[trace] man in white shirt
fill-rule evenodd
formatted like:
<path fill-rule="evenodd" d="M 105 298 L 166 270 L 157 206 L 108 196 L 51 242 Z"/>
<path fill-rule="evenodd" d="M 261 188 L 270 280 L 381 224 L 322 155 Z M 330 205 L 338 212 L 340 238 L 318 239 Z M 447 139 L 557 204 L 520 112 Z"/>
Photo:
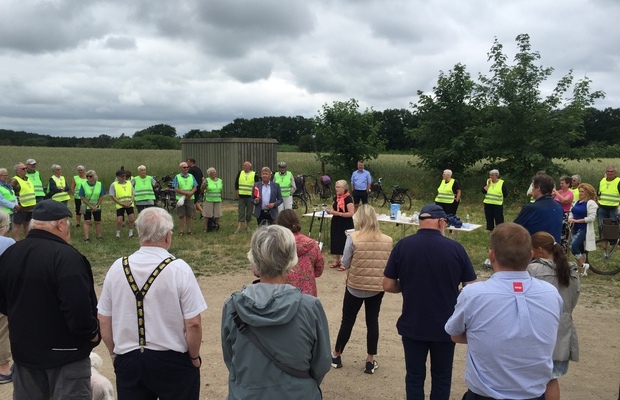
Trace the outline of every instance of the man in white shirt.
<path fill-rule="evenodd" d="M 153 207 L 142 210 L 136 222 L 141 248 L 132 255 L 116 260 L 106 275 L 98 308 L 102 337 L 114 361 L 118 399 L 147 399 L 154 395 L 162 399 L 198 399 L 200 388 L 200 350 L 202 335 L 201 314 L 207 307 L 191 267 L 181 259 L 175 259 L 168 251 L 171 244 L 173 224 L 172 217 L 164 209 Z"/>

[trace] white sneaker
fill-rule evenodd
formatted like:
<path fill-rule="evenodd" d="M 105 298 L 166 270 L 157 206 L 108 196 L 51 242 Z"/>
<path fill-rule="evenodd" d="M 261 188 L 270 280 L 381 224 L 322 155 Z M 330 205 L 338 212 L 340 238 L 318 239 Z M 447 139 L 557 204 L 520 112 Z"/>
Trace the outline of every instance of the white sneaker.
<path fill-rule="evenodd" d="M 590 267 L 591 266 L 587 263 L 584 263 L 583 266 L 583 271 L 581 275 L 583 278 L 583 276 L 587 276 L 588 275 L 587 272 Z"/>

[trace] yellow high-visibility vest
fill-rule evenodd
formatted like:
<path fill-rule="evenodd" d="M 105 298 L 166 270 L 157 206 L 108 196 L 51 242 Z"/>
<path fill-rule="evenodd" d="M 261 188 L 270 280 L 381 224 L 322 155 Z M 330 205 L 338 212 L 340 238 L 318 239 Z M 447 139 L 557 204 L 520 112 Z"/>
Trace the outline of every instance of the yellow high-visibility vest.
<path fill-rule="evenodd" d="M 500 179 L 495 183 L 489 182 L 489 186 L 483 202 L 483 203 L 495 205 L 503 205 L 503 196 L 502 189 L 504 181 Z"/>
<path fill-rule="evenodd" d="M 451 204 L 455 201 L 455 195 L 452 190 L 453 186 L 456 180 L 452 178 L 446 183 L 444 179 L 441 180 L 441 183 L 437 190 L 438 194 L 434 202 Z"/>
<path fill-rule="evenodd" d="M 616 177 L 613 181 L 607 181 L 605 177 L 600 181 L 599 186 L 599 205 L 604 206 L 613 206 L 617 207 L 620 203 L 620 193 L 618 190 L 618 185 L 620 181 L 620 177 Z"/>
<path fill-rule="evenodd" d="M 245 171 L 241 171 L 238 181 L 238 188 L 239 195 L 246 195 L 251 196 L 254 185 L 255 173 L 253 170 L 248 173 L 243 172 Z"/>
<path fill-rule="evenodd" d="M 116 199 L 122 203 L 124 203 L 132 200 L 133 187 L 130 182 L 126 182 L 122 184 L 118 182 L 113 182 L 115 194 Z M 116 209 L 124 208 L 120 204 L 116 203 Z M 132 202 L 130 206 L 133 206 L 133 200 Z"/>
<path fill-rule="evenodd" d="M 18 182 L 20 187 L 20 191 L 18 197 L 18 202 L 21 207 L 30 207 L 36 205 L 36 199 L 35 194 L 34 187 L 33 183 L 29 180 L 24 180 L 18 176 L 15 176 L 14 179 Z"/>

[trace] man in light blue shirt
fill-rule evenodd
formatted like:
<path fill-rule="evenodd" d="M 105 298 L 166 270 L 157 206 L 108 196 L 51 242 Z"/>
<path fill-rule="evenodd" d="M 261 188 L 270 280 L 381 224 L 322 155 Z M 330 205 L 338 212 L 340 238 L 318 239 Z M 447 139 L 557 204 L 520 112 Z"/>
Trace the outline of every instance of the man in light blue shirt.
<path fill-rule="evenodd" d="M 489 256 L 494 273 L 489 280 L 465 286 L 458 298 L 454 312 L 445 325 L 445 329 L 455 343 L 468 343 L 465 379 L 469 389 L 463 400 L 482 399 L 544 399 L 546 386 L 552 376 L 552 359 L 562 307 L 562 300 L 556 288 L 546 282 L 530 277 L 526 269 L 532 255 L 530 234 L 522 227 L 511 222 L 498 225 L 491 234 Z"/>
<path fill-rule="evenodd" d="M 355 206 L 357 207 L 361 201 L 362 204 L 368 204 L 368 193 L 371 189 L 372 179 L 370 173 L 364 169 L 364 160 L 359 160 L 357 164 L 357 170 L 352 173 L 351 180 L 352 194 Z"/>

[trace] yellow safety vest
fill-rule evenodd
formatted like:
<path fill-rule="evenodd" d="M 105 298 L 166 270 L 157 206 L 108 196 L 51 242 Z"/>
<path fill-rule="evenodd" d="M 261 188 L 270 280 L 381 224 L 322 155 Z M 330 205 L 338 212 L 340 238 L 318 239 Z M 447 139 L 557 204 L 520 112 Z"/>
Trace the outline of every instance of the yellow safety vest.
<path fill-rule="evenodd" d="M 489 186 L 483 202 L 483 203 L 487 204 L 496 205 L 503 205 L 503 196 L 502 189 L 504 181 L 500 179 L 495 183 L 489 182 Z"/>
<path fill-rule="evenodd" d="M 79 199 L 80 198 L 79 193 L 81 186 L 87 182 L 87 180 L 86 178 L 82 178 L 78 175 L 77 175 L 73 177 L 75 184 L 74 193 L 74 197 L 75 199 Z"/>
<path fill-rule="evenodd" d="M 133 187 L 130 182 L 126 182 L 122 184 L 118 182 L 113 182 L 115 194 L 116 199 L 122 203 L 129 201 L 131 201 L 132 197 Z M 116 209 L 124 208 L 120 204 L 116 203 Z M 133 206 L 133 202 L 129 206 Z"/>
<path fill-rule="evenodd" d="M 69 194 L 65 191 L 61 192 L 59 192 L 53 195 L 52 198 L 54 200 L 60 202 L 68 201 L 70 198 Z M 59 178 L 55 176 L 50 177 L 53 179 L 58 189 L 59 188 L 63 188 L 66 186 L 66 182 L 64 176 L 62 176 Z"/>
<path fill-rule="evenodd" d="M 579 189 L 577 188 L 571 188 L 570 190 L 573 194 L 574 198 L 573 199 L 572 205 L 574 206 L 579 199 Z"/>
<path fill-rule="evenodd" d="M 101 196 L 101 186 L 102 186 L 101 182 L 97 181 L 92 187 L 87 181 L 82 187 L 84 190 L 84 198 L 91 204 L 96 204 Z M 86 209 L 91 209 L 88 205 Z"/>
<path fill-rule="evenodd" d="M 144 179 L 138 176 L 134 178 L 134 189 L 135 187 L 134 201 L 138 202 L 140 201 L 155 200 L 155 197 L 152 185 L 152 177 L 147 175 Z"/>
<path fill-rule="evenodd" d="M 238 188 L 239 195 L 246 195 L 251 196 L 254 185 L 255 173 L 253 170 L 248 173 L 243 172 L 245 171 L 241 171 L 238 181 Z"/>
<path fill-rule="evenodd" d="M 612 206 L 617 207 L 620 203 L 620 194 L 618 190 L 618 185 L 620 181 L 620 177 L 616 177 L 613 181 L 607 181 L 605 177 L 600 181 L 599 186 L 599 205 L 604 206 Z"/>
<path fill-rule="evenodd" d="M 447 183 L 442 178 L 440 185 L 437 190 L 438 194 L 434 202 L 451 204 L 455 201 L 455 196 L 452 190 L 453 184 L 454 186 L 455 179 L 451 178 Z"/>
<path fill-rule="evenodd" d="M 192 191 L 190 190 L 194 187 L 194 183 L 195 177 L 194 179 L 193 175 L 189 174 L 185 177 L 184 178 L 181 173 L 176 176 L 177 180 L 178 188 L 185 191 Z M 182 195 L 177 193 L 176 195 L 176 199 L 178 200 L 185 195 Z M 193 195 L 188 199 L 194 199 L 194 195 Z"/>
<path fill-rule="evenodd" d="M 283 197 L 287 197 L 291 195 L 292 183 L 293 177 L 291 172 L 288 171 L 283 175 L 278 172 L 274 174 L 274 182 L 279 184 L 281 188 L 281 192 Z"/>
<path fill-rule="evenodd" d="M 29 180 L 23 180 L 18 175 L 13 178 L 19 183 L 20 189 L 18 199 L 19 205 L 22 207 L 30 207 L 36 205 L 36 199 L 35 194 L 34 187 L 33 183 Z"/>
<path fill-rule="evenodd" d="M 205 202 L 222 202 L 222 195 L 223 183 L 221 178 L 214 182 L 209 176 L 206 180 L 208 186 L 205 193 Z"/>
<path fill-rule="evenodd" d="M 35 172 L 26 174 L 28 178 L 32 182 L 34 186 L 35 196 L 38 197 L 45 197 L 45 190 L 44 192 L 42 181 L 41 182 L 39 171 L 35 171 Z"/>
<path fill-rule="evenodd" d="M 11 187 L 10 189 L 4 186 L 0 186 L 0 194 L 1 192 L 3 198 L 7 201 L 12 202 L 15 200 L 15 194 Z M 0 211 L 2 211 L 10 215 L 13 214 L 13 209 L 8 207 L 0 206 Z"/>

